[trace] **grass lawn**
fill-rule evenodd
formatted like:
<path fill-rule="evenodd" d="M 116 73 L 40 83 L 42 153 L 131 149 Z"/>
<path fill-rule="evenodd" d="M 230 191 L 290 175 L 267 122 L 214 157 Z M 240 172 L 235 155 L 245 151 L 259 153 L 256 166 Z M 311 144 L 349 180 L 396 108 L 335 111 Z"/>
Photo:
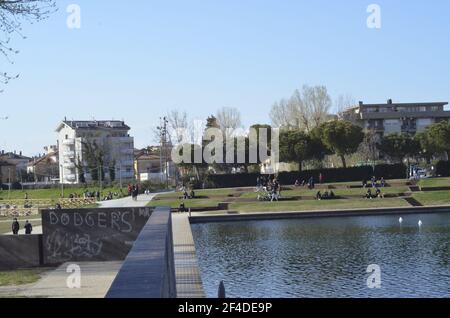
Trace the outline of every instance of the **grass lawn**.
<path fill-rule="evenodd" d="M 428 206 L 439 205 L 450 205 L 450 191 L 438 191 L 434 192 L 428 192 L 414 193 L 413 197 L 418 201 L 424 205 Z"/>
<path fill-rule="evenodd" d="M 341 209 L 364 208 L 396 207 L 409 206 L 407 202 L 401 199 L 375 199 L 371 200 L 363 199 L 355 199 L 351 200 L 328 200 L 316 201 L 310 200 L 306 201 L 282 202 L 263 202 L 241 203 L 234 203 L 230 205 L 230 210 L 241 212 L 277 212 L 304 211 L 327 210 Z"/>
<path fill-rule="evenodd" d="M 282 196 L 286 197 L 299 196 L 315 196 L 319 190 L 319 189 L 311 190 L 305 188 L 298 188 L 300 189 L 282 191 Z M 356 195 L 360 195 L 362 197 L 367 193 L 367 189 L 332 189 L 336 196 Z M 390 187 L 382 188 L 381 191 L 385 194 L 396 194 L 408 192 L 410 191 L 408 187 Z M 254 198 L 258 195 L 254 192 L 247 192 L 240 197 L 244 198 Z M 320 189 L 320 190 L 322 194 L 326 191 L 331 191 L 327 190 Z"/>
<path fill-rule="evenodd" d="M 430 178 L 428 179 L 423 179 L 419 181 L 418 185 L 422 187 L 450 187 L 450 178 Z"/>
<path fill-rule="evenodd" d="M 17 286 L 21 285 L 35 283 L 41 278 L 41 274 L 45 271 L 42 269 L 37 269 L 35 270 L 20 270 L 16 271 L 0 272 L 0 287 L 5 286 Z"/>

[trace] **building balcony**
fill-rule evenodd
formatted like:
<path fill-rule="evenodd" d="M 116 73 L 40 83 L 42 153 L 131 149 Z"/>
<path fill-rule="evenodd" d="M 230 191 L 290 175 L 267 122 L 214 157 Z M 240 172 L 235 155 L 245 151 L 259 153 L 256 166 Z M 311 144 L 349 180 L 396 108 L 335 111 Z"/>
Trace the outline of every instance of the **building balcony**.
<path fill-rule="evenodd" d="M 64 179 L 70 181 L 75 181 L 76 179 L 76 175 L 74 174 L 71 174 L 64 176 Z"/>
<path fill-rule="evenodd" d="M 64 168 L 68 169 L 72 169 L 76 168 L 76 166 L 74 162 L 64 162 L 63 165 Z"/>
<path fill-rule="evenodd" d="M 62 141 L 63 145 L 70 146 L 74 145 L 75 143 L 75 139 L 66 139 Z"/>
<path fill-rule="evenodd" d="M 121 153 L 123 154 L 127 154 L 131 155 L 134 154 L 134 149 L 130 148 L 123 148 L 125 149 L 121 149 Z"/>
<path fill-rule="evenodd" d="M 126 160 L 122 160 L 121 162 L 121 166 L 124 167 L 130 167 L 134 166 L 134 160 L 130 160 L 128 159 Z"/>
<path fill-rule="evenodd" d="M 63 155 L 64 157 L 72 159 L 75 158 L 75 153 L 72 151 L 66 151 L 62 153 L 64 154 Z"/>

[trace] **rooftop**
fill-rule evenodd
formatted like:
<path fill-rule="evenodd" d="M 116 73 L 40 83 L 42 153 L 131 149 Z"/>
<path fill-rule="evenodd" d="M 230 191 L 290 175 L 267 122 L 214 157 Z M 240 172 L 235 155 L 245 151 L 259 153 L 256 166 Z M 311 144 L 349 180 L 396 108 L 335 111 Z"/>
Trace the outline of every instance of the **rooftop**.
<path fill-rule="evenodd" d="M 58 131 L 62 129 L 63 125 L 66 125 L 73 129 L 90 129 L 94 128 L 113 129 L 119 129 L 124 130 L 122 129 L 130 130 L 130 126 L 126 125 L 124 121 L 108 120 L 93 120 L 87 121 L 75 120 L 67 121 L 69 120 L 65 120 L 58 126 L 57 131 Z"/>

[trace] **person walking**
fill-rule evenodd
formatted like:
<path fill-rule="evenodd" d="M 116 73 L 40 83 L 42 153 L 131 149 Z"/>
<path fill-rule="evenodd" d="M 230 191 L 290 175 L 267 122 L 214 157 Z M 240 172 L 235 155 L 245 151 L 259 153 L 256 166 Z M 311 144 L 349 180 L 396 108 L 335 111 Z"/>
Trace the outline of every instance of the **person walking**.
<path fill-rule="evenodd" d="M 13 235 L 17 235 L 19 234 L 20 226 L 19 222 L 18 222 L 17 218 L 14 218 L 12 225 L 12 229 Z"/>
<path fill-rule="evenodd" d="M 25 226 L 24 225 L 25 230 L 25 234 L 27 235 L 31 235 L 33 230 L 32 224 L 27 220 Z"/>

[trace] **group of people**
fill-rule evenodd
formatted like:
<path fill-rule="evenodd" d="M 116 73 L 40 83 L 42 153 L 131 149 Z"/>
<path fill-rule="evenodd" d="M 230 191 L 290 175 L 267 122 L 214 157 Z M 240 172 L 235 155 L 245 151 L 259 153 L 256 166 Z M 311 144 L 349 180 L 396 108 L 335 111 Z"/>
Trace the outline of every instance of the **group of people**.
<path fill-rule="evenodd" d="M 320 200 L 335 199 L 336 197 L 336 196 L 332 190 L 330 192 L 326 191 L 322 194 L 321 191 L 318 191 L 316 195 L 316 200 Z"/>
<path fill-rule="evenodd" d="M 386 187 L 386 182 L 383 176 L 379 180 L 374 176 L 373 176 L 370 181 L 371 182 L 370 186 L 373 188 L 377 188 L 381 187 L 382 188 Z M 367 180 L 363 180 L 362 184 L 363 186 L 363 188 L 365 188 L 369 187 L 368 181 Z"/>
<path fill-rule="evenodd" d="M 14 218 L 12 225 L 12 231 L 13 235 L 18 235 L 20 230 L 20 224 L 17 218 Z M 33 230 L 32 224 L 27 220 L 26 221 L 24 227 L 26 236 L 27 235 L 31 235 Z"/>
<path fill-rule="evenodd" d="M 128 195 L 131 196 L 134 201 L 138 201 L 137 200 L 139 193 L 139 186 L 137 185 L 133 185 L 129 184 L 128 187 Z"/>
<path fill-rule="evenodd" d="M 315 187 L 315 181 L 314 177 L 311 176 L 308 180 L 303 180 L 301 181 L 297 179 L 295 182 L 294 186 L 297 187 L 304 187 L 307 185 L 310 190 L 314 189 Z M 322 173 L 319 178 L 320 180 L 324 180 L 323 179 Z M 321 181 L 320 183 L 322 183 Z"/>
<path fill-rule="evenodd" d="M 376 192 L 372 192 L 372 189 L 369 188 L 366 193 L 365 196 L 365 198 L 369 199 L 380 198 L 384 198 L 384 196 L 379 187 L 377 187 L 375 191 Z"/>
<path fill-rule="evenodd" d="M 265 195 L 258 195 L 258 200 L 270 200 L 271 202 L 276 201 L 278 201 L 281 196 L 281 185 L 278 179 L 275 178 L 273 179 L 268 178 L 264 177 L 258 177 L 257 180 L 257 192 L 259 192 L 263 191 Z"/>

